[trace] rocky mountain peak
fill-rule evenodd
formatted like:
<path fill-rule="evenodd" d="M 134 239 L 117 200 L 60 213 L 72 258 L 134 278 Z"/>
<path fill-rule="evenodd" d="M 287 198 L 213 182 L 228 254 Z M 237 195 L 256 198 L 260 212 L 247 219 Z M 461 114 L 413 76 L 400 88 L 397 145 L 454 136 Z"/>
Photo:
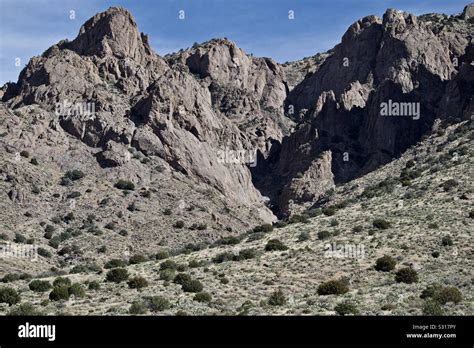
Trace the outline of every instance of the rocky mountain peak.
<path fill-rule="evenodd" d="M 467 20 L 473 18 L 474 18 L 474 3 L 470 3 L 465 7 L 461 16 L 462 19 Z"/>
<path fill-rule="evenodd" d="M 144 56 L 153 54 L 148 42 L 147 36 L 139 33 L 137 25 L 133 17 L 130 12 L 123 8 L 117 7 L 112 7 L 104 12 L 97 14 L 91 18 L 82 26 L 76 39 L 70 43 L 69 48 L 73 50 L 80 55 L 95 55 L 101 57 L 111 55 L 119 58 L 123 58 L 127 57 L 139 62 L 143 61 Z"/>

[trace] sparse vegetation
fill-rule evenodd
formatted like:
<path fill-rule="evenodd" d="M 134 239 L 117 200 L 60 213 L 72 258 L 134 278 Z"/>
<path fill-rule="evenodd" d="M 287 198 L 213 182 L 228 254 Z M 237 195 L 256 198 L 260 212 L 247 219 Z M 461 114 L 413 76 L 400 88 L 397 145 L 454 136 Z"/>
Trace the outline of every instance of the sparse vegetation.
<path fill-rule="evenodd" d="M 348 292 L 349 288 L 347 282 L 343 280 L 330 280 L 319 285 L 317 291 L 319 295 L 340 295 Z"/>
<path fill-rule="evenodd" d="M 123 268 L 114 268 L 107 272 L 106 276 L 106 280 L 110 282 L 121 283 L 119 282 L 125 281 L 127 280 L 129 275 L 127 270 Z"/>
<path fill-rule="evenodd" d="M 412 268 L 410 267 L 406 267 L 408 268 L 403 268 L 397 271 L 395 275 L 395 280 L 400 283 L 401 282 L 409 284 L 413 283 L 418 282 L 418 275 L 416 271 Z"/>
<path fill-rule="evenodd" d="M 391 256 L 385 255 L 384 256 L 376 260 L 375 268 L 377 271 L 388 272 L 394 269 L 395 269 L 396 263 L 396 262 Z"/>
<path fill-rule="evenodd" d="M 265 247 L 265 251 L 283 251 L 288 249 L 289 248 L 280 241 L 281 240 L 276 239 L 272 239 L 268 241 Z"/>

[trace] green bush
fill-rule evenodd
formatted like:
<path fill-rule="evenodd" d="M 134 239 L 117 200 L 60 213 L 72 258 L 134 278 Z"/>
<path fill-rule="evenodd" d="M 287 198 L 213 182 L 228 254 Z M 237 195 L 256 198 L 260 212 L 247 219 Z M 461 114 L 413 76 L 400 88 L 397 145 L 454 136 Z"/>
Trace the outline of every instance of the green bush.
<path fill-rule="evenodd" d="M 157 252 L 156 256 L 155 254 L 155 259 L 158 260 L 160 260 L 165 259 L 169 257 L 169 252 L 164 250 Z"/>
<path fill-rule="evenodd" d="M 308 232 L 304 231 L 300 233 L 297 240 L 299 241 L 297 242 L 301 242 L 306 241 L 310 239 L 310 234 Z"/>
<path fill-rule="evenodd" d="M 135 189 L 135 185 L 130 181 L 121 179 L 121 180 L 118 181 L 114 186 L 119 189 L 124 190 L 128 190 L 130 191 Z"/>
<path fill-rule="evenodd" d="M 69 171 L 65 173 L 65 177 L 73 181 L 76 181 L 82 179 L 85 175 L 82 171 L 75 169 L 76 170 Z"/>
<path fill-rule="evenodd" d="M 66 286 L 70 286 L 71 284 L 71 280 L 68 278 L 61 277 L 57 277 L 53 282 L 53 286 L 55 287 Z"/>
<path fill-rule="evenodd" d="M 124 261 L 119 259 L 111 259 L 111 260 L 105 263 L 104 267 L 105 269 L 120 268 L 124 267 L 128 264 Z"/>
<path fill-rule="evenodd" d="M 448 180 L 442 184 L 443 190 L 446 192 L 448 192 L 455 188 L 455 187 L 459 185 L 459 184 L 456 180 L 452 179 L 450 179 Z"/>
<path fill-rule="evenodd" d="M 44 248 L 40 247 L 37 250 L 39 256 L 45 257 L 46 258 L 50 258 L 52 255 L 49 251 Z"/>
<path fill-rule="evenodd" d="M 176 262 L 171 260 L 166 260 L 160 264 L 160 270 L 171 269 L 176 270 L 178 266 Z"/>
<path fill-rule="evenodd" d="M 101 287 L 99 282 L 97 281 L 91 281 L 88 286 L 88 289 L 91 290 L 99 290 Z"/>
<path fill-rule="evenodd" d="M 202 266 L 203 264 L 203 263 L 197 260 L 193 260 L 195 259 L 192 260 L 188 262 L 188 266 L 191 268 L 197 268 Z"/>
<path fill-rule="evenodd" d="M 69 286 L 57 286 L 59 287 L 54 287 L 54 288 L 49 295 L 49 299 L 52 301 L 68 300 L 70 296 L 69 290 Z"/>
<path fill-rule="evenodd" d="M 183 283 L 188 282 L 192 280 L 191 276 L 185 273 L 180 273 L 176 275 L 173 281 L 174 283 L 182 285 Z"/>
<path fill-rule="evenodd" d="M 184 292 L 188 292 L 197 293 L 202 291 L 203 290 L 203 286 L 201 282 L 200 281 L 195 279 L 190 279 L 192 280 L 185 281 L 180 285 L 182 285 L 182 289 Z"/>
<path fill-rule="evenodd" d="M 454 244 L 452 239 L 451 236 L 444 236 L 441 241 L 443 246 L 452 246 Z"/>
<path fill-rule="evenodd" d="M 391 223 L 385 220 L 381 219 L 375 219 L 373 222 L 373 226 L 379 229 L 387 229 L 391 227 Z"/>
<path fill-rule="evenodd" d="M 265 247 L 265 251 L 280 251 L 287 250 L 288 248 L 287 246 L 283 244 L 280 240 L 276 239 L 272 239 L 268 241 Z"/>
<path fill-rule="evenodd" d="M 156 312 L 163 311 L 169 309 L 171 306 L 169 300 L 164 297 L 160 296 L 154 296 L 146 299 L 147 305 L 147 306 L 151 311 Z"/>
<path fill-rule="evenodd" d="M 17 306 L 11 309 L 7 314 L 7 315 L 12 316 L 38 316 L 43 315 L 43 313 L 35 308 L 31 303 L 25 303 Z"/>
<path fill-rule="evenodd" d="M 257 256 L 257 252 L 256 250 L 251 248 L 246 248 L 248 249 L 244 249 L 240 250 L 238 256 L 234 259 L 237 260 L 246 260 L 255 258 Z"/>
<path fill-rule="evenodd" d="M 48 281 L 44 281 L 36 279 L 30 282 L 29 285 L 30 290 L 31 290 L 35 292 L 45 292 L 51 289 L 52 287 L 52 286 Z"/>
<path fill-rule="evenodd" d="M 286 304 L 287 303 L 287 299 L 284 293 L 281 289 L 279 289 L 275 291 L 269 296 L 268 303 L 269 305 L 276 306 L 282 306 Z"/>
<path fill-rule="evenodd" d="M 213 243 L 213 245 L 217 246 L 222 245 L 235 245 L 240 243 L 241 242 L 241 238 L 234 236 L 227 236 L 229 237 L 224 237 L 220 239 Z"/>
<path fill-rule="evenodd" d="M 20 243 L 22 244 L 26 243 L 27 239 L 23 235 L 19 233 L 15 233 L 15 235 L 14 242 L 16 243 Z"/>
<path fill-rule="evenodd" d="M 71 295 L 77 297 L 75 298 L 80 298 L 84 297 L 86 293 L 84 288 L 81 284 L 77 283 L 75 283 L 71 285 L 68 290 L 70 296 Z"/>
<path fill-rule="evenodd" d="M 376 260 L 375 268 L 377 271 L 388 272 L 394 269 L 395 269 L 396 263 L 396 262 L 391 256 L 385 255 L 384 256 Z"/>
<path fill-rule="evenodd" d="M 440 316 L 444 314 L 444 310 L 441 305 L 437 302 L 432 300 L 429 300 L 424 303 L 422 310 L 423 314 L 427 316 Z"/>
<path fill-rule="evenodd" d="M 330 207 L 326 207 L 322 209 L 322 213 L 327 216 L 331 216 L 335 215 L 336 211 L 336 208 L 331 206 Z"/>
<path fill-rule="evenodd" d="M 347 282 L 341 279 L 342 280 L 331 280 L 323 283 L 318 286 L 317 293 L 320 295 L 331 295 L 333 294 L 338 295 L 343 294 L 348 292 L 349 290 Z"/>
<path fill-rule="evenodd" d="M 179 220 L 175 222 L 173 226 L 176 228 L 181 229 L 185 226 L 185 223 L 181 220 Z"/>
<path fill-rule="evenodd" d="M 137 254 L 131 257 L 130 256 L 129 263 L 132 264 L 137 264 L 142 263 L 148 261 L 148 259 L 145 255 Z"/>
<path fill-rule="evenodd" d="M 114 268 L 107 272 L 106 276 L 106 280 L 110 282 L 121 283 L 119 282 L 125 281 L 127 280 L 129 275 L 127 270 L 123 268 Z"/>
<path fill-rule="evenodd" d="M 2 287 L 4 288 L 0 288 L 0 303 L 6 303 L 10 306 L 11 306 L 20 302 L 21 301 L 21 297 L 19 293 L 14 289 L 9 287 Z"/>
<path fill-rule="evenodd" d="M 320 231 L 319 233 L 318 231 L 317 237 L 318 235 L 318 239 L 323 240 L 327 239 L 331 237 L 331 233 L 328 231 Z"/>
<path fill-rule="evenodd" d="M 293 224 L 296 223 L 308 223 L 309 221 L 308 216 L 304 214 L 300 215 L 301 214 L 293 214 L 289 220 L 289 223 Z"/>
<path fill-rule="evenodd" d="M 273 226 L 270 224 L 264 224 L 257 226 L 253 228 L 252 232 L 262 232 L 267 233 L 272 231 L 273 230 Z"/>
<path fill-rule="evenodd" d="M 449 302 L 452 302 L 456 304 L 462 301 L 462 295 L 460 291 L 456 288 L 454 287 L 442 287 L 442 288 L 435 292 L 434 296 L 433 294 L 433 299 L 443 305 Z"/>
<path fill-rule="evenodd" d="M 397 271 L 395 275 L 395 280 L 400 283 L 401 282 L 409 284 L 416 282 L 418 282 L 418 275 L 416 271 L 410 267 L 406 267 L 408 268 L 403 268 Z"/>
<path fill-rule="evenodd" d="M 352 230 L 354 233 L 358 233 L 362 232 L 363 228 L 361 225 L 357 225 L 358 226 L 354 226 L 352 229 Z"/>
<path fill-rule="evenodd" d="M 202 302 L 209 303 L 212 301 L 212 296 L 210 293 L 204 292 L 200 292 L 196 294 L 193 299 L 198 302 Z"/>
<path fill-rule="evenodd" d="M 27 158 L 30 156 L 29 152 L 25 150 L 24 150 L 20 152 L 20 156 Z"/>
<path fill-rule="evenodd" d="M 217 254 L 212 260 L 213 263 L 221 263 L 225 262 L 232 261 L 234 260 L 235 256 L 233 253 L 229 252 L 222 252 L 224 253 Z"/>
<path fill-rule="evenodd" d="M 345 303 L 340 303 L 336 305 L 334 309 L 337 314 L 342 316 L 350 314 L 357 315 L 359 312 L 355 304 L 348 302 L 343 302 Z"/>
<path fill-rule="evenodd" d="M 160 280 L 170 281 L 174 279 L 175 277 L 175 270 L 173 269 L 164 269 L 159 272 L 159 276 Z"/>
<path fill-rule="evenodd" d="M 39 166 L 39 163 L 37 159 L 36 158 L 32 158 L 30 161 L 30 163 L 37 166 L 38 164 Z"/>
<path fill-rule="evenodd" d="M 128 281 L 127 285 L 128 283 L 129 288 L 136 289 L 140 289 L 148 286 L 149 285 L 148 281 L 144 278 L 139 276 L 132 278 Z"/>
<path fill-rule="evenodd" d="M 147 308 L 143 301 L 134 301 L 129 309 L 129 314 L 136 315 L 142 314 L 146 314 L 147 312 Z"/>

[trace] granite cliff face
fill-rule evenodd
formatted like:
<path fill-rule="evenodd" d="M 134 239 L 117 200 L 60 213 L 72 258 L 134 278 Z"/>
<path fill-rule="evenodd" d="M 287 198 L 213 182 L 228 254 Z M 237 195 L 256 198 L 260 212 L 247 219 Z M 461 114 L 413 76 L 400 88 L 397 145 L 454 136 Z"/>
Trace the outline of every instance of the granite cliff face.
<path fill-rule="evenodd" d="M 94 246 L 105 241 L 98 231 L 101 227 L 115 231 L 129 230 L 128 238 L 116 233 L 105 237 L 115 246 L 108 251 L 111 256 L 134 250 L 152 250 L 158 246 L 175 248 L 207 242 L 265 223 L 317 206 L 335 186 L 366 174 L 391 161 L 441 124 L 470 119 L 473 113 L 472 4 L 460 16 L 428 15 L 418 17 L 395 10 L 388 10 L 382 19 L 370 16 L 353 23 L 334 50 L 300 61 L 281 65 L 269 58 L 257 58 L 247 54 L 227 39 L 215 39 L 164 57 L 158 56 L 149 46 L 147 36 L 139 32 L 133 17 L 127 10 L 114 7 L 89 19 L 72 42 L 61 41 L 30 61 L 21 73 L 17 83 L 10 83 L 1 88 L 0 124 L 4 222 L 22 228 L 31 237 L 37 235 L 46 221 L 74 212 L 77 228 L 97 232 L 92 239 L 84 238 L 85 259 L 94 259 Z M 383 117 L 380 107 L 385 103 L 390 107 L 400 102 L 411 109 L 410 115 Z M 135 190 L 121 191 L 114 186 L 120 179 L 134 183 Z M 85 178 L 69 179 L 72 170 L 80 170 Z M 32 216 L 29 221 L 20 223 L 26 213 Z M 176 234 L 184 225 L 187 233 Z"/>

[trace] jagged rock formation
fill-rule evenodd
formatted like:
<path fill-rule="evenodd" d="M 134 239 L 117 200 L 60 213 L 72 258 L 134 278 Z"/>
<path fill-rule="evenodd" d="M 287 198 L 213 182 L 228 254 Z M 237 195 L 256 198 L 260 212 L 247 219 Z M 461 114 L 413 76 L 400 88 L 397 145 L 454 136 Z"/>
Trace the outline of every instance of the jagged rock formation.
<path fill-rule="evenodd" d="M 305 175 L 305 171 L 312 171 L 315 158 L 325 151 L 332 151 L 332 170 L 336 182 L 345 182 L 369 172 L 398 156 L 430 131 L 436 118 L 450 118 L 469 119 L 472 114 L 472 58 L 469 53 L 472 48 L 472 24 L 458 17 L 441 16 L 445 22 L 432 22 L 426 17 L 420 19 L 413 15 L 395 10 L 388 10 L 382 19 L 372 16 L 364 18 L 353 24 L 344 35 L 341 42 L 315 73 L 307 75 L 304 80 L 290 92 L 286 101 L 286 110 L 292 110 L 303 119 L 295 133 L 283 139 L 281 147 L 274 147 L 263 170 L 259 168 L 254 170 L 256 186 L 276 202 L 287 196 L 288 189 L 296 175 Z M 391 102 L 418 105 L 421 113 L 397 117 L 382 117 L 381 104 Z M 319 188 L 313 195 L 307 195 L 309 203 L 315 203 L 322 193 Z M 289 213 L 280 203 L 276 213 Z"/>

